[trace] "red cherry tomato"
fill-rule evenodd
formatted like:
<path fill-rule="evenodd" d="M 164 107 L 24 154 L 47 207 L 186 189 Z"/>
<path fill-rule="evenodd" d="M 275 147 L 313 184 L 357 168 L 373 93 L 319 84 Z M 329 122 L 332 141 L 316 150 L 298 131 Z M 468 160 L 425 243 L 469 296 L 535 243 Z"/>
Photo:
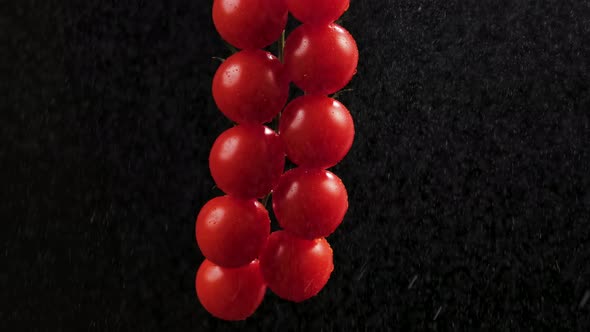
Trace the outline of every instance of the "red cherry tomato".
<path fill-rule="evenodd" d="M 267 212 L 263 205 L 256 200 L 243 200 L 227 196 L 214 198 L 205 204 L 198 215 L 196 223 L 196 236 L 197 242 L 204 256 L 213 263 L 223 267 L 238 267 L 246 265 L 257 258 L 270 233 L 270 220 Z"/>
<path fill-rule="evenodd" d="M 254 261 L 246 266 L 238 268 L 225 268 L 218 266 L 205 259 L 198 270 L 195 281 L 195 285 L 198 298 L 205 309 L 215 317 L 226 320 L 244 320 L 255 312 L 262 301 L 266 290 L 266 286 L 261 273 L 258 261 Z"/>
<path fill-rule="evenodd" d="M 286 25 L 288 14 L 285 0 L 215 0 L 213 4 L 213 21 L 216 28 L 223 39 L 234 46 L 240 49 L 257 49 L 266 47 L 279 38 Z"/>
<path fill-rule="evenodd" d="M 313 95 L 306 95 L 290 102 L 282 114 L 280 121 L 280 136 L 285 144 L 286 153 L 289 159 L 299 166 L 319 168 L 328 168 L 340 162 L 349 151 L 354 138 L 354 125 L 352 117 L 344 105 L 338 101 L 328 97 Z"/>
<path fill-rule="evenodd" d="M 340 179 L 335 175 L 327 170 L 315 169 L 296 168 L 284 173 L 272 195 L 273 209 L 280 226 L 289 232 L 301 238 L 310 239 L 329 236 L 340 224 L 348 208 L 348 200 L 346 188 Z"/>
<path fill-rule="evenodd" d="M 304 23 L 322 24 L 334 22 L 337 19 L 348 9 L 350 0 L 287 0 L 287 5 L 289 10 L 295 18 Z"/>
<path fill-rule="evenodd" d="M 291 235 L 284 231 L 278 231 L 271 234 L 267 244 L 260 257 L 260 265 L 265 280 L 271 290 L 281 298 L 299 303 L 314 296 L 326 285 L 334 268 L 333 261 L 333 252 L 328 242 L 323 238 L 311 240 L 300 239 Z"/>
<path fill-rule="evenodd" d="M 294 30 L 289 36 L 285 45 L 285 66 L 290 79 L 300 88 L 309 94 L 331 94 L 341 89 L 349 82 L 356 71 L 358 60 L 358 49 L 355 41 L 348 31 L 336 24 L 322 25 L 315 25 L 303 24 Z"/>
<path fill-rule="evenodd" d="M 283 66 L 278 59 L 271 54 L 261 50 L 244 50 L 233 55 L 226 59 L 219 68 L 214 76 L 212 90 L 214 99 L 219 109 L 230 119 L 238 123 L 263 123 L 271 121 L 280 111 L 286 103 L 289 92 L 289 83 L 283 72 Z"/>
<path fill-rule="evenodd" d="M 210 153 L 209 162 L 210 171 L 218 187 L 226 193 L 241 198 L 258 198 L 267 195 L 276 185 L 284 168 L 285 160 L 285 155 L 282 141 L 274 131 L 262 125 L 242 124 L 229 129 L 220 135 L 214 143 Z"/>

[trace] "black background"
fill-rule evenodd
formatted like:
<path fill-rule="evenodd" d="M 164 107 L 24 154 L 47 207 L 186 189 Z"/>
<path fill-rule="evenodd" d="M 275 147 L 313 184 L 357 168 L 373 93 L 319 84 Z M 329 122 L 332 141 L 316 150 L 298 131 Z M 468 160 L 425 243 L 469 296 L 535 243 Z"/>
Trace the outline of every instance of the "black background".
<path fill-rule="evenodd" d="M 218 194 L 208 172 L 208 153 L 213 140 L 231 124 L 214 108 L 210 86 L 218 62 L 212 58 L 230 55 L 211 24 L 211 1 L 185 0 L 82 1 L 72 2 L 25 0 L 0 3 L 2 95 L 1 160 L 3 225 L 0 320 L 4 330 L 99 331 L 225 331 L 229 329 L 333 331 L 350 330 L 550 330 L 587 331 L 590 327 L 590 150 L 590 2 L 578 0 L 530 1 L 435 0 L 355 0 L 340 22 L 357 38 L 360 54 L 358 73 L 340 99 L 352 112 L 356 125 L 355 144 L 346 159 L 332 170 L 347 184 L 351 204 L 343 225 L 330 237 L 336 268 L 328 285 L 318 296 L 302 304 L 288 303 L 269 293 L 255 315 L 243 323 L 227 323 L 211 318 L 198 303 L 194 291 L 194 274 L 202 259 L 194 239 L 194 219 L 202 204 Z"/>

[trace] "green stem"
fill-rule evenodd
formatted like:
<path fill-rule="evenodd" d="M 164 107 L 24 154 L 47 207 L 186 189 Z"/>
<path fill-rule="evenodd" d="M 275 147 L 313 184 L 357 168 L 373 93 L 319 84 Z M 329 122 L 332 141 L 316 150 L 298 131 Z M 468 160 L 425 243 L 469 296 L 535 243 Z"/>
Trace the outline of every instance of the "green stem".
<path fill-rule="evenodd" d="M 283 30 L 277 46 L 278 50 L 278 58 L 281 63 L 284 63 L 284 57 L 285 35 L 285 30 Z M 279 122 L 281 115 L 282 112 L 278 112 L 280 113 L 272 120 L 271 124 L 271 128 L 277 132 L 278 132 Z M 261 200 L 262 205 L 266 208 L 268 209 L 267 206 L 272 195 L 272 192 L 271 192 L 263 198 Z"/>
<path fill-rule="evenodd" d="M 232 45 L 226 42 L 224 42 L 224 43 L 228 49 L 229 49 L 232 54 L 234 54 L 238 52 L 239 50 Z"/>
<path fill-rule="evenodd" d="M 283 30 L 280 38 L 278 44 L 279 42 L 278 49 L 278 58 L 283 64 L 284 60 L 284 55 L 285 37 L 285 30 Z"/>
<path fill-rule="evenodd" d="M 285 30 L 283 30 L 281 34 L 281 36 L 278 42 L 277 41 L 278 54 L 278 58 L 282 64 L 283 62 L 284 64 L 284 57 L 285 37 Z M 278 115 L 272 120 L 271 124 L 271 128 L 277 132 L 278 132 L 280 118 L 281 118 L 282 111 L 278 113 Z"/>
<path fill-rule="evenodd" d="M 335 93 L 331 96 L 330 97 L 334 99 L 336 99 L 343 93 L 353 91 L 353 89 L 351 88 L 347 88 L 349 89 L 344 89 L 339 91 Z"/>
<path fill-rule="evenodd" d="M 271 196 L 271 193 L 270 193 L 264 197 L 261 202 L 264 207 L 267 208 L 267 205 L 269 200 Z"/>

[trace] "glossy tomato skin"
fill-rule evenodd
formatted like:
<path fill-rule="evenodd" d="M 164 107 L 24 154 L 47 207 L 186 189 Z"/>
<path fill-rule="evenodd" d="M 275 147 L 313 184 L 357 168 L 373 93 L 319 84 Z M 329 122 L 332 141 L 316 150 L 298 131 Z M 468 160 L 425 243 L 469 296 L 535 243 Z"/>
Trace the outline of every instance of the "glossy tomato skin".
<path fill-rule="evenodd" d="M 358 60 L 358 49 L 355 41 L 348 31 L 334 23 L 327 25 L 318 25 L 302 24 L 289 35 L 285 45 L 285 66 L 290 80 L 308 94 L 320 94 L 325 95 L 333 93 L 341 89 L 349 82 L 356 71 Z"/>
<path fill-rule="evenodd" d="M 197 242 L 204 256 L 214 264 L 224 267 L 238 267 L 247 265 L 258 257 L 270 233 L 270 221 L 268 213 L 262 204 L 255 199 L 245 200 L 239 199 L 229 196 L 215 197 L 205 204 L 198 215 L 195 229 Z"/>
<path fill-rule="evenodd" d="M 212 176 L 217 186 L 227 194 L 240 198 L 259 198 L 268 194 L 276 185 L 284 168 L 285 160 L 285 155 L 282 141 L 274 131 L 262 125 L 242 124 L 229 129 L 222 133 L 214 143 L 210 153 L 209 165 Z"/>
<path fill-rule="evenodd" d="M 315 95 L 306 95 L 296 99 L 289 103 L 282 114 L 279 127 L 280 136 L 284 143 L 287 156 L 295 164 L 310 168 L 330 168 L 342 160 L 351 148 L 354 137 L 354 125 L 352 117 L 346 107 L 337 100 L 325 96 Z"/>
<path fill-rule="evenodd" d="M 326 284 L 334 268 L 333 261 L 333 252 L 328 242 L 323 238 L 308 240 L 297 238 L 284 231 L 272 232 L 260 258 L 260 264 L 263 276 L 269 288 L 280 298 L 296 302 L 300 302 L 315 296 Z"/>
<path fill-rule="evenodd" d="M 218 107 L 223 114 L 236 123 L 263 123 L 270 122 L 280 111 L 286 103 L 289 92 L 289 83 L 284 74 L 282 63 L 270 53 L 260 50 L 243 50 L 226 59 L 218 69 L 214 77 L 212 89 L 214 99 Z"/>
<path fill-rule="evenodd" d="M 243 267 L 237 268 L 225 268 L 218 266 L 205 259 L 198 270 L 195 281 L 195 285 L 198 298 L 205 309 L 214 316 L 221 319 L 233 321 L 246 319 L 254 313 L 262 301 L 266 290 L 266 286 L 261 273 L 259 263 L 257 260 Z"/>
<path fill-rule="evenodd" d="M 303 23 L 320 24 L 332 23 L 340 17 L 349 7 L 350 0 L 287 0 L 287 5 L 289 10 L 296 19 Z"/>
<path fill-rule="evenodd" d="M 216 28 L 223 39 L 237 48 L 242 49 L 259 49 L 268 46 L 279 38 L 286 25 L 288 14 L 286 0 L 214 0 L 213 7 L 213 21 Z"/>
<path fill-rule="evenodd" d="M 345 186 L 337 176 L 326 170 L 301 168 L 297 167 L 283 174 L 272 196 L 273 209 L 280 226 L 287 231 L 301 238 L 310 239 L 329 236 L 341 223 L 348 208 L 348 198 Z"/>

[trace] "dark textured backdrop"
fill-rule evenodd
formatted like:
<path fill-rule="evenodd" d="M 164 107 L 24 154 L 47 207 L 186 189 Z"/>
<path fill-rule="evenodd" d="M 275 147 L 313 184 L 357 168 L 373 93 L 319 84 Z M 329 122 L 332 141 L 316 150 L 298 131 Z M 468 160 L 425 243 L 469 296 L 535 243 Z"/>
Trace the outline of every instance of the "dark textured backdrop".
<path fill-rule="evenodd" d="M 210 84 L 218 62 L 211 57 L 225 57 L 229 53 L 214 30 L 210 15 L 211 1 L 185 0 L 81 1 L 64 9 L 66 1 L 12 0 L 0 4 L 2 96 L 1 130 L 2 222 L 0 326 L 3 331 L 201 331 L 234 328 L 320 331 L 365 330 L 430 330 L 448 331 L 483 330 L 544 331 L 560 327 L 571 332 L 590 329 L 590 85 L 590 2 L 583 0 L 526 1 L 438 0 L 354 0 L 341 22 L 357 39 L 361 57 L 358 73 L 340 99 L 351 110 L 356 122 L 357 136 L 349 156 L 334 169 L 348 187 L 351 207 L 342 226 L 330 237 L 336 268 L 327 287 L 316 297 L 302 304 L 290 304 L 269 293 L 256 314 L 244 323 L 225 323 L 209 317 L 194 295 L 194 274 L 202 259 L 194 239 L 194 219 L 202 204 L 216 195 L 207 165 L 208 151 L 216 136 L 231 125 L 216 109 L 211 96 Z"/>

